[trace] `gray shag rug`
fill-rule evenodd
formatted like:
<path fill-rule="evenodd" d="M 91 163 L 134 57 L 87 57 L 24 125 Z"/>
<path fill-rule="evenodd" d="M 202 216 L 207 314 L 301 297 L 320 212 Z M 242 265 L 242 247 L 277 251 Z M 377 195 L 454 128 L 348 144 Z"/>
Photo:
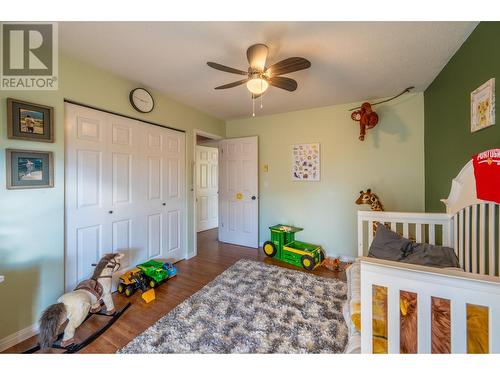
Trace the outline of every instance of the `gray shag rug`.
<path fill-rule="evenodd" d="M 342 305 L 346 298 L 346 284 L 338 280 L 319 277 L 301 272 L 248 260 L 240 260 L 196 293 L 176 307 L 124 347 L 117 353 L 342 353 L 347 343 L 347 328 L 342 315 Z"/>

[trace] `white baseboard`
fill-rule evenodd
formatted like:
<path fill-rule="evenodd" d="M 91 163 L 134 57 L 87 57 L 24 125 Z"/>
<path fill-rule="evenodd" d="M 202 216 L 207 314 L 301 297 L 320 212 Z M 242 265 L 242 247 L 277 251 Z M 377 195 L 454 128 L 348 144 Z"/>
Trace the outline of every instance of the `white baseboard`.
<path fill-rule="evenodd" d="M 34 324 L 25 328 L 6 337 L 0 340 L 0 352 L 1 352 L 27 339 L 37 334 L 38 334 L 38 323 L 34 323 Z"/>

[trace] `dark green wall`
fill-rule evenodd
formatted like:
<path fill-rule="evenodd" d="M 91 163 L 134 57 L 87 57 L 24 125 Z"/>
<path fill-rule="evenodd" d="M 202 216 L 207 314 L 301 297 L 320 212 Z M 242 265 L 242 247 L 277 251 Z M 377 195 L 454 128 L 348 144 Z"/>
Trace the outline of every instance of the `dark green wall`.
<path fill-rule="evenodd" d="M 496 78 L 496 86 L 500 87 L 500 22 L 481 22 L 424 93 L 425 123 L 425 197 L 426 211 L 431 212 L 444 211 L 444 206 L 439 200 L 448 196 L 452 178 L 456 176 L 464 164 L 475 154 L 481 151 L 500 146 L 500 92 L 497 88 L 496 124 L 474 133 L 470 133 L 470 93 L 491 78 Z"/>

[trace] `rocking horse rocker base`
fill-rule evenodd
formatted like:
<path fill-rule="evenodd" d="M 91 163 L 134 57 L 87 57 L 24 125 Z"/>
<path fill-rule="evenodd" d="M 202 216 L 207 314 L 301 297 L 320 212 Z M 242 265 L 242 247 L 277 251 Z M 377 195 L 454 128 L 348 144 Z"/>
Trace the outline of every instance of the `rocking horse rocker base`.
<path fill-rule="evenodd" d="M 85 339 L 78 343 L 74 342 L 67 346 L 61 346 L 61 342 L 63 338 L 64 332 L 60 332 L 51 348 L 56 349 L 61 349 L 66 350 L 60 354 L 72 354 L 77 352 L 84 348 L 91 343 L 101 335 L 116 322 L 125 311 L 131 306 L 131 302 L 127 302 L 121 309 L 117 310 L 111 315 L 99 311 L 94 313 L 90 312 L 85 319 L 84 322 L 88 320 L 91 316 L 96 315 L 104 316 L 109 318 L 108 322 L 101 327 Z M 23 352 L 23 354 L 29 354 L 38 353 L 41 349 L 39 344 L 38 344 Z"/>

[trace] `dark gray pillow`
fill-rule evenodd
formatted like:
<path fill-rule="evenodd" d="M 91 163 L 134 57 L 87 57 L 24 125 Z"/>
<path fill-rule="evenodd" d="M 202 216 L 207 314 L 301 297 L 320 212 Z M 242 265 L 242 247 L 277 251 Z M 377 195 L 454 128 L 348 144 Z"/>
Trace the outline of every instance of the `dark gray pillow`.
<path fill-rule="evenodd" d="M 401 261 L 405 254 L 411 247 L 411 241 L 388 229 L 382 224 L 378 224 L 375 236 L 369 250 L 368 256 L 386 260 Z M 368 229 L 372 231 L 372 228 Z"/>
<path fill-rule="evenodd" d="M 458 259 L 453 249 L 448 247 L 432 245 L 423 243 L 414 243 L 407 252 L 405 257 L 401 261 L 403 262 L 434 267 L 460 267 Z"/>

